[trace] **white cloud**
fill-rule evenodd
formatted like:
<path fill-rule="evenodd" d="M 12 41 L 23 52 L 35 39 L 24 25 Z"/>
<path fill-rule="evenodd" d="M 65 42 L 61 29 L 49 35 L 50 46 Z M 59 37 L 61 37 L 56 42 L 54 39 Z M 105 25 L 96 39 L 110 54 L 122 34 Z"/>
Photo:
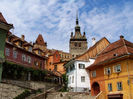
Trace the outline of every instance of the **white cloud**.
<path fill-rule="evenodd" d="M 80 23 L 82 31 L 83 32 L 85 27 L 85 29 L 90 46 L 91 38 L 93 37 L 97 37 L 95 38 L 99 39 L 105 36 L 106 37 L 111 41 L 113 41 L 117 40 L 119 35 L 122 34 L 126 35 L 127 39 L 132 40 L 131 36 L 133 24 L 132 17 L 133 17 L 133 13 L 132 11 L 133 9 L 131 4 L 126 2 L 122 9 L 121 10 L 118 6 L 114 6 L 110 5 L 107 10 L 107 8 L 100 8 L 94 6 L 98 4 L 96 2 L 93 4 L 89 2 L 88 4 L 85 4 L 85 0 L 65 0 L 67 1 L 61 0 L 63 1 L 57 0 L 13 0 L 15 1 L 7 0 L 1 0 L 0 6 L 0 10 L 9 23 L 13 23 L 15 27 L 14 33 L 19 36 L 22 34 L 24 34 L 27 40 L 30 41 L 34 41 L 40 32 L 43 36 L 45 41 L 47 41 L 49 49 L 50 48 L 58 49 L 66 51 L 70 50 L 69 49 L 69 39 L 72 29 L 72 27 L 74 31 L 76 12 L 78 8 L 80 10 L 86 6 L 91 6 L 92 8 L 88 10 L 89 9 L 82 10 L 80 17 Z"/>

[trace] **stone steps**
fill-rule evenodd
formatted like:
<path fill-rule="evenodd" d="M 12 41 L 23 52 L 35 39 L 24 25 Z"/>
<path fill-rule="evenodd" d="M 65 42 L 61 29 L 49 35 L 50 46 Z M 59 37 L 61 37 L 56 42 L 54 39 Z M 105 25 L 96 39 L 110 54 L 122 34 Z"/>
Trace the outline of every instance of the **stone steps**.
<path fill-rule="evenodd" d="M 8 84 L 0 83 L 0 99 L 12 99 L 23 92 L 25 90 L 22 88 L 14 85 Z"/>

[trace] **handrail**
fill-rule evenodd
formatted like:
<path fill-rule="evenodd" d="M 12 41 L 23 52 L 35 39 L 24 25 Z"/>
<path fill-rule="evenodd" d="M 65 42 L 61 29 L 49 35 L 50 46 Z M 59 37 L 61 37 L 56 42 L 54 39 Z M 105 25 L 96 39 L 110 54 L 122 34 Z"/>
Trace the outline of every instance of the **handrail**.
<path fill-rule="evenodd" d="M 96 99 L 104 92 L 102 91 L 99 93 L 98 94 L 95 99 Z"/>

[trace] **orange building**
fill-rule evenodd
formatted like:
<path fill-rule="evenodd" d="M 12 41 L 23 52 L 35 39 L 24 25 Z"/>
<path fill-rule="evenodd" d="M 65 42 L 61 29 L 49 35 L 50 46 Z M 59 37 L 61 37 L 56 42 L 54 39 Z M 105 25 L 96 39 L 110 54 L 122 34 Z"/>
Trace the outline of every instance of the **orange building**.
<path fill-rule="evenodd" d="M 96 58 L 95 62 L 91 66 L 86 69 L 89 70 L 91 81 L 91 91 L 92 95 L 97 95 L 97 99 L 133 99 L 133 83 L 132 85 L 133 79 L 133 43 L 129 42 L 130 41 L 125 40 L 123 36 L 120 36 L 120 40 L 116 41 L 117 42 L 112 43 L 103 50 Z"/>

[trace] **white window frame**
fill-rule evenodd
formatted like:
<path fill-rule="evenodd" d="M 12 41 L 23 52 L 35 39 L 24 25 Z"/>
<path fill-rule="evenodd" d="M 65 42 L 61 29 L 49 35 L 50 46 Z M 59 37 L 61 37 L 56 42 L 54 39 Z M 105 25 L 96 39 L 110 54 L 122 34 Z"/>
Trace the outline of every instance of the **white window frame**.
<path fill-rule="evenodd" d="M 27 56 L 27 62 L 30 63 L 31 63 L 31 57 L 29 56 Z"/>
<path fill-rule="evenodd" d="M 110 75 L 111 73 L 111 68 L 110 67 L 106 67 L 105 69 L 104 67 L 104 74 L 106 75 Z"/>
<path fill-rule="evenodd" d="M 26 61 L 26 55 L 24 54 L 22 54 L 22 61 Z"/>
<path fill-rule="evenodd" d="M 113 67 L 115 73 L 117 73 L 121 72 L 121 65 L 120 64 L 115 66 L 114 65 L 114 69 Z"/>
<path fill-rule="evenodd" d="M 10 56 L 10 49 L 8 48 L 6 48 L 5 53 L 6 56 Z"/>
<path fill-rule="evenodd" d="M 85 69 L 85 64 L 79 63 L 79 69 Z"/>

